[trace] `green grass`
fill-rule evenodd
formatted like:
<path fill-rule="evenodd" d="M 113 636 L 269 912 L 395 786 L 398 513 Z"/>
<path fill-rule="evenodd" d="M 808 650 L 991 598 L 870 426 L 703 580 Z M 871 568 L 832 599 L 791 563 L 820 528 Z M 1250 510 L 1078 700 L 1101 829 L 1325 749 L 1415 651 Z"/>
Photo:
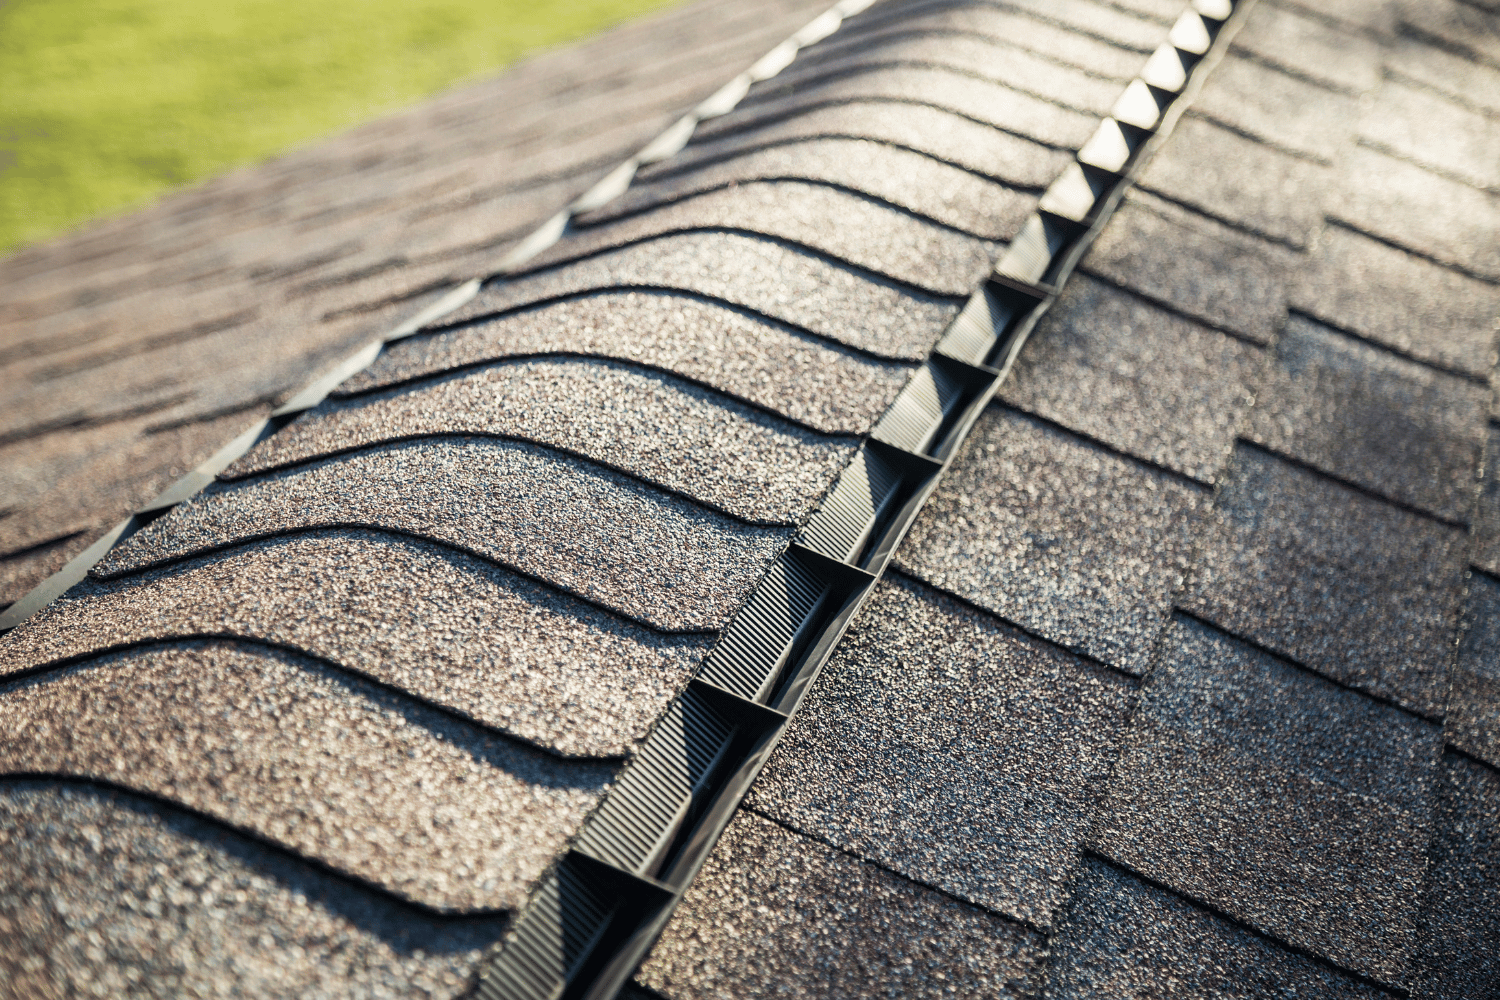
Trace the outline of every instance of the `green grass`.
<path fill-rule="evenodd" d="M 162 193 L 359 123 L 470 78 L 494 71 L 537 49 L 573 40 L 674 0 L 94 0 L 0 0 L 0 255 L 93 218 L 147 202 Z"/>

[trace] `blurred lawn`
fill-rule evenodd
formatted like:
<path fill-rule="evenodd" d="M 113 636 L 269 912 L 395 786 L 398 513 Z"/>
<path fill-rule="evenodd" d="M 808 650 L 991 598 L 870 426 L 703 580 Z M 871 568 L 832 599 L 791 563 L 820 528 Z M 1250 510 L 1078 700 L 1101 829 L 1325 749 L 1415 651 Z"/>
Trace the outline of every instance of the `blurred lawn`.
<path fill-rule="evenodd" d="M 514 61 L 532 50 L 576 39 L 672 0 L 30 0 L 0 0 L 0 255 L 99 215 L 118 212 L 179 186 L 273 155 L 301 141 L 327 135 Z"/>

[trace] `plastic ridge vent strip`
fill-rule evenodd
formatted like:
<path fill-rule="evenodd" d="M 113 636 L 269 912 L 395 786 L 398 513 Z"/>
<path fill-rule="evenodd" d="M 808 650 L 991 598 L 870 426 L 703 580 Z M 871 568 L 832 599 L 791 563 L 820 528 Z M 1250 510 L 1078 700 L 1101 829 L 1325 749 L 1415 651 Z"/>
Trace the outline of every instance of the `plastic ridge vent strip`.
<path fill-rule="evenodd" d="M 1150 155 L 1171 130 L 1250 6 L 1250 1 L 1197 0 L 1122 97 L 1116 109 L 1041 198 L 1035 213 L 887 411 L 796 540 L 767 572 L 684 691 L 631 760 L 561 862 L 521 914 L 482 975 L 477 993 L 484 1000 L 605 1000 L 615 996 L 651 948 L 735 812 L 849 624 L 978 417 L 996 393 L 1027 337 Z"/>

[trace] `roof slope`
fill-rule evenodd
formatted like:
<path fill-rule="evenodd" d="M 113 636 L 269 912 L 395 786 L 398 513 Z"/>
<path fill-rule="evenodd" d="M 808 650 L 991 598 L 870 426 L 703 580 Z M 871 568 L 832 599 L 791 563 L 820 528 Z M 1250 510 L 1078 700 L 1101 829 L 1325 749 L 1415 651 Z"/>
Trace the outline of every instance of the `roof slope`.
<path fill-rule="evenodd" d="M 577 913 L 613 852 L 639 851 L 631 892 L 687 891 L 628 991 L 643 996 L 1500 996 L 1500 674 L 1495 673 L 1500 499 L 1485 471 L 1500 448 L 1490 390 L 1500 309 L 1490 160 L 1500 14 L 1474 3 L 1349 0 L 1316 12 L 1288 0 L 1240 5 L 1224 58 L 1061 291 L 1012 269 L 1066 208 L 1073 158 L 1105 113 L 1139 114 L 1137 72 L 1158 73 L 1208 25 L 1176 0 L 888 0 L 860 14 L 700 127 L 683 151 L 642 168 L 625 194 L 574 216 L 563 237 L 358 373 L 160 517 L 142 518 L 76 588 L 0 640 L 1 973 L 15 995 L 526 995 L 516 970 L 537 912 Z M 669 866 L 747 730 L 714 706 L 785 731 L 744 800 L 713 799 L 728 828 L 689 886 Z M 961 364 L 953 352 L 999 289 L 1051 304 L 1008 372 Z M 685 805 L 660 844 L 603 841 L 641 780 L 674 759 Z M 777 664 L 815 656 L 795 636 L 826 620 L 826 670 L 793 696 L 747 673 L 754 641 L 785 631 Z M 936 486 L 899 548 L 869 557 L 838 519 L 913 512 Z M 411 256 L 361 271 L 410 289 L 439 273 Z M 67 268 L 20 260 L 17 287 L 68 288 Z M 583 924 L 566 917 L 556 956 L 594 962 Z M 440 204 L 417 174 L 392 188 L 405 206 Z M 868 597 L 839 643 L 838 586 Z M 718 724 L 722 758 L 696 759 L 696 729 Z"/>

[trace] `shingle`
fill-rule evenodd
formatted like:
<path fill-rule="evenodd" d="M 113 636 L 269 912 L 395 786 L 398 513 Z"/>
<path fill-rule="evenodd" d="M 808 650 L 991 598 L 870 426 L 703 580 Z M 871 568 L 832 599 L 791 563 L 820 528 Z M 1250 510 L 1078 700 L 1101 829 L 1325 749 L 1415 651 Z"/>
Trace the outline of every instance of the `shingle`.
<path fill-rule="evenodd" d="M 1357 107 L 1354 96 L 1332 92 L 1257 61 L 1230 56 L 1220 63 L 1191 107 L 1193 112 L 1289 151 L 1331 163 L 1340 148 L 1352 138 Z"/>
<path fill-rule="evenodd" d="M 1187 607 L 1235 633 L 1276 650 L 1327 675 L 1435 717 L 1442 714 L 1463 569 L 1464 532 L 1396 508 L 1249 447 L 1239 447 L 1219 491 L 1218 525 L 1206 543 Z"/>
<path fill-rule="evenodd" d="M 995 409 L 984 415 L 896 556 L 904 569 L 1051 640 L 1136 674 L 1142 672 L 1174 591 L 1183 577 L 1209 494 L 1011 411 Z"/>
<path fill-rule="evenodd" d="M 1494 946 L 1500 938 L 1500 773 L 1453 754 L 1446 755 L 1434 798 L 1434 833 L 1430 849 L 1428 888 L 1419 918 L 1421 963 L 1412 976 L 1413 995 L 1434 1000 L 1466 1000 L 1493 996 L 1500 977 L 1500 953 Z"/>
<path fill-rule="evenodd" d="M 1184 894 L 1214 906 L 1278 938 L 1386 983 L 1400 983 L 1415 942 L 1415 909 L 1425 873 L 1428 800 L 1441 745 L 1439 728 L 1259 653 L 1195 622 L 1178 619 L 1166 634 L 1163 659 L 1144 687 L 1111 788 L 1111 809 L 1101 821 L 1097 839 L 1103 853 Z"/>
<path fill-rule="evenodd" d="M 0 936 L 0 977 L 16 997 L 111 996 L 171 998 L 221 995 L 228 984 L 255 997 L 319 1000 L 397 996 L 447 1000 L 461 990 L 487 949 L 504 932 L 505 918 L 446 920 L 398 903 L 212 823 L 111 790 L 41 781 L 11 781 L 0 787 Z"/>
<path fill-rule="evenodd" d="M 96 575 L 113 576 L 243 541 L 315 528 L 364 526 L 415 535 L 473 552 L 660 628 L 697 630 L 721 627 L 783 544 L 789 532 L 743 525 L 594 465 L 526 444 L 457 438 L 391 445 L 250 481 L 213 487 L 141 530 L 96 566 Z"/>
<path fill-rule="evenodd" d="M 1069 161 L 1067 154 L 933 107 L 887 103 L 853 102 L 817 108 L 752 132 L 729 135 L 718 140 L 692 144 L 672 158 L 639 171 L 636 183 L 645 183 L 735 155 L 777 145 L 823 138 L 864 138 L 912 149 L 978 174 L 1023 187 L 1045 188 Z"/>
<path fill-rule="evenodd" d="M 1098 123 L 1096 118 L 998 84 L 938 68 L 902 67 L 833 81 L 783 99 L 752 104 L 699 125 L 698 136 L 706 140 L 771 125 L 812 108 L 861 101 L 881 101 L 918 104 L 941 108 L 1054 147 L 1077 148 L 1087 139 Z"/>
<path fill-rule="evenodd" d="M 326 403 L 306 414 L 225 471 L 224 478 L 238 478 L 384 442 L 430 435 L 468 433 L 512 436 L 581 455 L 742 518 L 762 523 L 798 523 L 811 511 L 852 456 L 856 444 L 852 439 L 826 437 L 757 411 L 711 391 L 649 369 L 593 359 L 553 358 L 507 362 L 349 401 Z"/>
<path fill-rule="evenodd" d="M 57 774 L 104 781 L 174 801 L 425 906 L 457 912 L 516 908 L 598 800 L 614 769 L 603 765 L 557 761 L 373 685 L 278 649 L 228 642 L 189 642 L 120 653 L 5 685 L 0 703 L 0 767 L 12 774 Z"/>
<path fill-rule="evenodd" d="M 1279 5 L 1257 4 L 1234 39 L 1231 50 L 1246 53 L 1333 88 L 1359 93 L 1375 88 L 1380 82 L 1380 49 L 1377 43 L 1360 32 L 1337 28 Z"/>
<path fill-rule="evenodd" d="M 1007 6 L 1033 14 L 1040 18 L 1053 21 L 1083 33 L 1107 39 L 1120 45 L 1148 52 L 1166 38 L 1166 28 L 1162 23 L 1135 16 L 1108 4 L 1091 0 L 1007 0 Z"/>
<path fill-rule="evenodd" d="M 1331 169 L 1295 158 L 1203 120 L 1189 117 L 1180 122 L 1170 143 L 1150 162 L 1140 181 L 1141 187 L 1228 223 L 1302 249 L 1322 223 L 1323 193 L 1330 183 Z"/>
<path fill-rule="evenodd" d="M 1143 192 L 1134 192 L 1127 198 L 1091 248 L 1082 265 L 1085 270 L 1099 274 L 1215 326 L 1233 331 L 1260 344 L 1271 342 L 1285 314 L 1288 275 L 1296 273 L 1299 262 L 1286 248 L 1248 235 Z"/>
<path fill-rule="evenodd" d="M 1401 8 L 1402 21 L 1434 40 L 1436 44 L 1444 44 L 1469 58 L 1500 64 L 1500 18 L 1495 11 L 1482 10 L 1483 2 L 1467 3 L 1457 0 L 1427 0 L 1419 4 L 1403 4 Z"/>
<path fill-rule="evenodd" d="M 1010 188 L 922 154 L 867 140 L 825 139 L 769 148 L 651 183 L 637 184 L 606 206 L 577 220 L 578 225 L 591 226 L 643 212 L 709 191 L 756 181 L 799 179 L 824 182 L 866 193 L 916 214 L 973 235 L 989 239 L 1009 239 L 1017 232 L 1035 203 L 1035 195 Z"/>
<path fill-rule="evenodd" d="M 1468 106 L 1493 114 L 1500 114 L 1500 68 L 1479 63 L 1453 52 L 1409 38 L 1403 38 L 1385 51 L 1385 69 L 1398 78 L 1403 77 L 1447 94 Z"/>
<path fill-rule="evenodd" d="M 1466 616 L 1467 628 L 1459 649 L 1449 694 L 1445 733 L 1448 743 L 1500 769 L 1500 582 L 1484 574 L 1475 573 L 1469 578 Z"/>
<path fill-rule="evenodd" d="M 1142 50 L 1126 48 L 1012 9 L 974 3 L 931 3 L 901 7 L 872 8 L 865 17 L 848 20 L 840 31 L 805 54 L 809 57 L 833 56 L 845 50 L 873 45 L 885 38 L 930 33 L 937 35 L 974 35 L 1026 49 L 1056 61 L 1123 82 L 1133 77 L 1142 64 Z"/>
<path fill-rule="evenodd" d="M 899 35 L 867 39 L 863 44 L 825 53 L 814 59 L 800 59 L 780 75 L 755 85 L 745 99 L 747 103 L 779 98 L 814 90 L 830 79 L 904 65 L 943 67 L 991 81 L 1068 107 L 1101 116 L 1108 115 L 1122 89 L 1118 80 L 1105 79 L 1013 47 L 966 34 L 947 34 L 941 37 L 905 32 Z"/>
<path fill-rule="evenodd" d="M 452 323 L 548 299 L 609 287 L 665 287 L 709 295 L 883 357 L 921 360 L 959 310 L 953 299 L 935 297 L 831 261 L 797 247 L 736 234 L 708 232 L 673 236 L 646 242 L 525 277 L 488 286 L 476 299 L 444 320 Z"/>
<path fill-rule="evenodd" d="M 1045 955 L 1042 937 L 983 910 L 949 898 L 821 844 L 802 838 L 752 813 L 741 812 L 729 827 L 638 975 L 642 982 L 669 1000 L 688 1000 L 774 994 L 791 998 L 1013 996 L 1015 987 L 1029 977 Z"/>
<path fill-rule="evenodd" d="M 746 231 L 796 243 L 845 262 L 941 295 L 964 295 L 970 292 L 991 266 L 994 244 L 939 226 L 863 196 L 808 183 L 789 181 L 753 184 L 699 195 L 641 216 L 582 231 L 533 258 L 531 269 L 537 270 L 673 232 L 723 228 Z"/>
<path fill-rule="evenodd" d="M 1249 344 L 1148 304 L 1130 294 L 1080 274 L 1074 278 L 1030 338 L 1001 394 L 1007 402 L 1131 454 L 1209 483 L 1232 445 L 1232 435 L 1251 403 L 1262 352 Z"/>
<path fill-rule="evenodd" d="M 1329 214 L 1358 229 L 1488 279 L 1500 281 L 1500 245 L 1493 236 L 1500 227 L 1500 198 L 1366 147 L 1353 147 L 1346 152 L 1341 162 L 1336 182 L 1340 196 L 1330 203 Z"/>
<path fill-rule="evenodd" d="M 1293 304 L 1334 325 L 1357 332 L 1420 359 L 1476 375 L 1486 375 L 1496 362 L 1495 346 L 1500 312 L 1500 289 L 1339 226 L 1330 226 L 1320 234 L 1305 266 L 1297 271 L 1290 298 Z"/>
<path fill-rule="evenodd" d="M 1219 1000 L 1345 1000 L 1385 998 L 1388 994 L 1378 988 L 1343 976 L 1303 956 L 1280 948 L 1267 940 L 1100 861 L 1087 859 L 1065 924 L 1053 941 L 1044 996 L 1049 1000 L 1076 1000 L 1147 996 L 1161 1000 L 1213 997 Z"/>
<path fill-rule="evenodd" d="M 867 359 L 787 328 L 696 298 L 657 292 L 600 293 L 513 313 L 493 321 L 393 343 L 372 365 L 343 384 L 335 397 L 372 391 L 462 368 L 512 357 L 550 353 L 611 357 L 672 371 L 827 433 L 863 433 L 871 427 L 911 375 L 909 366 Z"/>
<path fill-rule="evenodd" d="M 899 577 L 883 584 L 861 613 L 750 794 L 749 806 L 783 823 L 920 881 L 1034 926 L 1049 926 L 1063 903 L 1079 846 L 1090 830 L 1134 688 L 1126 679 L 1012 631 L 985 614 Z"/>
<path fill-rule="evenodd" d="M 1493 574 L 1500 575 L 1500 432 L 1492 425 L 1489 432 L 1489 439 L 1485 450 L 1484 475 L 1477 501 L 1473 531 L 1474 536 L 1470 558 L 1474 564 Z"/>
<path fill-rule="evenodd" d="M 578 756 L 625 756 L 648 729 L 712 643 L 709 637 L 665 635 L 634 625 L 467 555 L 413 539 L 362 531 L 329 531 L 267 541 L 109 584 L 86 581 L 0 641 L 0 676 L 144 641 L 211 635 L 254 639 L 339 665 L 557 753 Z"/>
<path fill-rule="evenodd" d="M 1247 432 L 1252 440 L 1382 495 L 1449 520 L 1468 523 L 1484 441 L 1489 389 L 1415 363 L 1295 315 L 1289 318 L 1257 400 Z"/>
<path fill-rule="evenodd" d="M 1490 117 L 1467 109 L 1426 89 L 1389 81 L 1377 92 L 1373 105 L 1361 116 L 1359 126 L 1362 137 L 1396 154 L 1477 186 L 1493 190 L 1500 187 L 1500 130 Z"/>

